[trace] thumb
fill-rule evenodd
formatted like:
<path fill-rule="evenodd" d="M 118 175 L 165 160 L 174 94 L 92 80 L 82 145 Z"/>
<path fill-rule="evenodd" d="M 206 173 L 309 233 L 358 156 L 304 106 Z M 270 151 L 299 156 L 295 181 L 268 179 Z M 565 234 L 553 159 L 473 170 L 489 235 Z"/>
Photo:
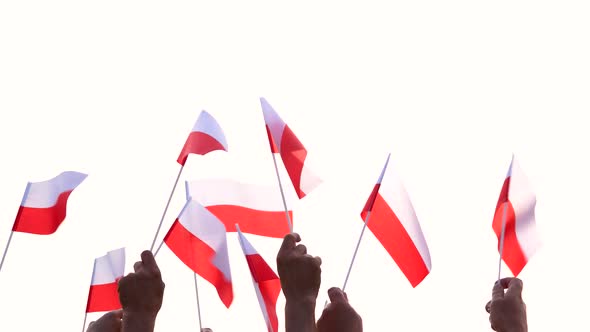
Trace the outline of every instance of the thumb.
<path fill-rule="evenodd" d="M 348 300 L 346 294 L 340 289 L 336 287 L 333 287 L 328 290 L 328 295 L 331 303 L 348 303 Z"/>

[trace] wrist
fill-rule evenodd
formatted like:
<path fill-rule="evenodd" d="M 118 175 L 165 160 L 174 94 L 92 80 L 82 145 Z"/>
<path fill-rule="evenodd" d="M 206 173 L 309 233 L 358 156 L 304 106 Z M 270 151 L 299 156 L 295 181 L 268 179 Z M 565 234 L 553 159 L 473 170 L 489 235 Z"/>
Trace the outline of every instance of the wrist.
<path fill-rule="evenodd" d="M 124 310 L 122 322 L 123 327 L 123 331 L 135 331 L 150 332 L 154 330 L 157 313 L 141 312 L 135 312 Z"/>

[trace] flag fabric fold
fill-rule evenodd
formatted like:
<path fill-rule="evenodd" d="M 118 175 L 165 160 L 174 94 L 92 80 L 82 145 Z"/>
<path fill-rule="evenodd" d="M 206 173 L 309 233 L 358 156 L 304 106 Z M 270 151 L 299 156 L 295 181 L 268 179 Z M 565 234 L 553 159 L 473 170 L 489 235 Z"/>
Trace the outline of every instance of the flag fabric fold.
<path fill-rule="evenodd" d="M 122 308 L 119 298 L 118 287 L 118 281 L 124 276 L 125 260 L 125 248 L 121 248 L 116 250 L 110 251 L 104 256 L 95 259 L 92 278 L 88 298 L 86 310 L 87 313 L 94 312 L 100 312 L 117 310 Z"/>
<path fill-rule="evenodd" d="M 203 155 L 216 150 L 228 151 L 228 145 L 223 130 L 215 119 L 207 111 L 202 111 L 199 116 L 185 143 L 177 160 L 180 165 L 184 166 L 189 154 L 196 154 Z"/>
<path fill-rule="evenodd" d="M 253 284 L 266 325 L 269 332 L 278 332 L 278 320 L 276 312 L 276 303 L 281 290 L 281 286 L 280 279 L 240 231 L 239 227 L 236 227 L 238 232 L 238 237 L 244 254 L 251 273 Z"/>
<path fill-rule="evenodd" d="M 288 173 L 294 188 L 299 198 L 303 198 L 318 186 L 322 182 L 319 177 L 312 172 L 305 164 L 307 155 L 307 151 L 291 129 L 280 117 L 278 114 L 264 98 L 260 98 L 267 133 L 272 154 L 279 154 Z"/>
<path fill-rule="evenodd" d="M 492 227 L 498 239 L 498 251 L 500 247 L 503 220 L 504 222 L 504 236 L 503 249 L 501 253 L 502 258 L 515 277 L 519 275 L 522 270 L 541 245 L 540 238 L 537 233 L 535 215 L 536 197 L 526 176 L 513 155 L 507 176 L 504 181 L 496 207 Z"/>
<path fill-rule="evenodd" d="M 387 161 L 375 186 L 361 213 L 361 217 L 366 220 L 368 212 L 367 226 L 383 246 L 396 263 L 414 288 L 421 283 L 431 270 L 431 260 L 429 250 L 417 217 L 409 197 L 400 179 L 388 165 L 389 161 L 389 155 Z"/>
<path fill-rule="evenodd" d="M 264 236 L 278 238 L 282 238 L 290 232 L 284 207 L 279 190 L 276 186 L 243 183 L 232 179 L 205 179 L 186 182 L 187 194 L 204 206 L 224 224 L 227 232 L 236 232 L 235 224 L 239 222 L 242 232 Z M 285 198 L 288 206 L 292 206 L 297 199 L 294 194 L 287 193 Z M 290 207 L 288 213 L 293 221 L 293 212 Z"/>
<path fill-rule="evenodd" d="M 165 243 L 180 260 L 194 272 L 212 284 L 217 290 L 219 297 L 228 309 L 233 301 L 233 291 L 225 227 L 220 220 L 195 200 L 189 199 L 178 217 L 171 227 L 164 239 Z"/>
<path fill-rule="evenodd" d="M 87 176 L 87 174 L 71 171 L 66 171 L 49 180 L 41 182 L 29 182 L 27 186 L 12 229 L 14 231 L 42 235 L 46 235 L 53 234 L 59 227 L 66 217 L 68 199 L 73 190 L 79 186 Z"/>

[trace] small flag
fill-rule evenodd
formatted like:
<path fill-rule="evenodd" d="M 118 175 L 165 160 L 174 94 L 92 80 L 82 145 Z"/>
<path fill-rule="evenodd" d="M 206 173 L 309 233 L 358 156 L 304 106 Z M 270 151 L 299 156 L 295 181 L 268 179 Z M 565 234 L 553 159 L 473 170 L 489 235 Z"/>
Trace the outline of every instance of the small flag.
<path fill-rule="evenodd" d="M 53 234 L 58 228 L 65 218 L 66 214 L 68 198 L 73 190 L 82 183 L 87 176 L 86 174 L 70 171 L 66 171 L 52 179 L 41 182 L 28 182 L 25 193 L 13 226 L 13 231 L 43 235 Z"/>
<path fill-rule="evenodd" d="M 298 139 L 293 132 L 280 117 L 268 102 L 264 98 L 260 98 L 262 109 L 271 150 L 271 152 L 280 154 L 281 158 L 297 194 L 299 198 L 303 198 L 314 189 L 322 182 L 309 168 L 305 166 L 305 162 L 307 155 L 307 151 L 303 145 Z"/>
<path fill-rule="evenodd" d="M 500 243 L 502 228 L 502 223 L 505 219 L 504 247 L 502 253 L 502 258 L 515 277 L 518 276 L 529 260 L 535 253 L 541 244 L 540 238 L 537 233 L 535 215 L 536 197 L 526 176 L 513 156 L 508 173 L 504 181 L 496 208 L 492 226 L 494 231 L 498 238 L 498 249 L 500 249 Z"/>
<path fill-rule="evenodd" d="M 233 300 L 233 293 L 225 226 L 210 212 L 196 201 L 189 199 L 178 217 L 171 227 L 164 239 L 165 243 L 178 258 L 193 271 L 211 283 L 216 289 L 224 305 L 229 308 Z"/>
<path fill-rule="evenodd" d="M 100 312 L 116 310 L 122 308 L 119 298 L 118 287 L 118 281 L 124 276 L 125 260 L 125 248 L 122 248 L 108 252 L 105 256 L 95 259 L 93 272 L 86 310 L 87 313 L 94 312 Z"/>
<path fill-rule="evenodd" d="M 253 283 L 266 325 L 269 332 L 278 332 L 278 321 L 276 311 L 276 303 L 281 290 L 281 286 L 280 279 L 253 247 L 238 228 L 238 237 L 248 265 L 251 273 Z"/>
<path fill-rule="evenodd" d="M 187 194 L 204 206 L 212 213 L 225 225 L 227 232 L 236 232 L 235 224 L 239 222 L 242 232 L 276 238 L 282 238 L 290 232 L 286 219 L 286 215 L 278 188 L 274 186 L 242 183 L 231 179 L 205 179 L 187 182 Z M 291 202 L 298 199 L 292 194 L 286 197 L 287 205 L 292 206 Z M 293 220 L 293 211 L 288 210 L 291 220 Z"/>
<path fill-rule="evenodd" d="M 177 161 L 180 165 L 184 166 L 189 154 L 196 154 L 203 155 L 216 150 L 221 150 L 228 151 L 228 145 L 224 133 L 217 121 L 206 111 L 202 111 L 199 116 L 185 143 Z"/>
<path fill-rule="evenodd" d="M 369 211 L 371 214 L 367 222 L 367 226 L 380 242 L 402 271 L 413 287 L 417 286 L 429 273 L 431 269 L 431 261 L 428 247 L 415 212 L 408 195 L 401 181 L 393 171 L 388 166 L 389 156 L 378 180 L 361 214 L 364 221 Z"/>

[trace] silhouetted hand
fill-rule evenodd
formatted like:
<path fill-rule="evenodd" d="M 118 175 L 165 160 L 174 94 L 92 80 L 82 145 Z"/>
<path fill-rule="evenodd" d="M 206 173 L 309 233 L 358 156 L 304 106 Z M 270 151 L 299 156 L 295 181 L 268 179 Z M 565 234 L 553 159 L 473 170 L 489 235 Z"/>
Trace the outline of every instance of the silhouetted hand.
<path fill-rule="evenodd" d="M 162 305 L 165 284 L 162 280 L 160 271 L 157 265 L 153 255 L 150 251 L 144 251 L 141 255 L 141 260 L 134 264 L 134 273 L 130 273 L 121 279 L 118 284 L 119 296 L 123 309 L 123 330 L 126 332 L 140 332 L 153 331 L 157 314 Z"/>
<path fill-rule="evenodd" d="M 517 278 L 503 278 L 494 284 L 492 292 L 492 300 L 486 304 L 486 311 L 490 314 L 489 319 L 492 329 L 498 332 L 527 332 L 528 328 L 526 314 L 526 306 L 522 298 L 522 294 L 523 284 L 521 280 Z"/>
<path fill-rule="evenodd" d="M 87 332 L 121 332 L 122 326 L 122 322 L 121 320 L 123 316 L 123 310 L 118 310 L 116 311 L 112 311 L 105 314 L 100 318 L 96 321 L 91 322 L 88 326 Z"/>
<path fill-rule="evenodd" d="M 311 302 L 315 303 L 319 290 L 321 282 L 321 259 L 307 254 L 307 249 L 303 244 L 295 245 L 302 240 L 297 233 L 292 233 L 285 236 L 281 247 L 277 256 L 277 267 L 283 292 L 287 300 L 298 301 Z"/>
<path fill-rule="evenodd" d="M 277 268 L 280 279 L 283 292 L 286 299 L 285 310 L 285 332 L 314 332 L 316 329 L 315 318 L 315 304 L 321 282 L 321 259 L 307 254 L 307 250 L 305 246 L 301 244 L 297 245 L 301 240 L 300 235 L 293 233 L 285 236 L 281 247 L 277 256 Z"/>
<path fill-rule="evenodd" d="M 362 332 L 363 330 L 361 317 L 350 305 L 348 301 L 347 294 L 337 287 L 332 287 L 328 291 L 330 302 L 324 310 L 317 323 L 318 332 Z"/>
<path fill-rule="evenodd" d="M 212 329 L 208 328 L 203 328 L 202 327 L 201 332 L 213 332 Z"/>

